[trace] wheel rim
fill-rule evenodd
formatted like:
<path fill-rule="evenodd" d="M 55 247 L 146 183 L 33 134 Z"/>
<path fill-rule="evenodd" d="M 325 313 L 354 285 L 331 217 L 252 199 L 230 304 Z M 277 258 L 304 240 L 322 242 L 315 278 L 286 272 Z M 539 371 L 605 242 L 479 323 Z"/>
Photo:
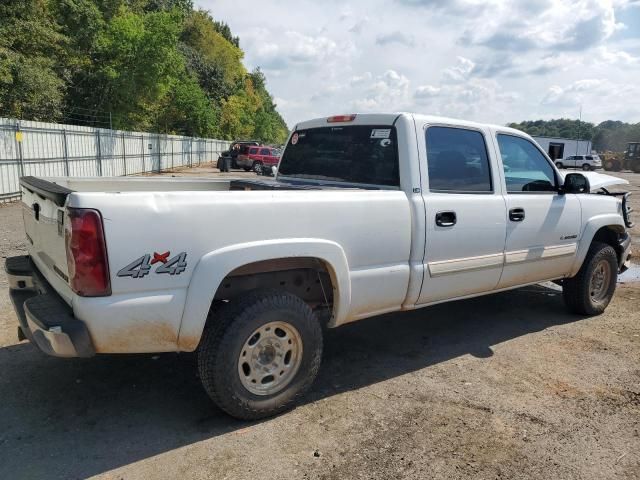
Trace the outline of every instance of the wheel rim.
<path fill-rule="evenodd" d="M 254 166 L 254 172 L 256 173 L 260 173 L 262 169 L 262 167 L 260 163 L 256 163 Z"/>
<path fill-rule="evenodd" d="M 262 396 L 274 394 L 283 390 L 294 378 L 300 366 L 302 360 L 303 346 L 301 337 L 297 329 L 287 322 L 276 321 L 264 324 L 253 332 L 244 343 L 238 359 L 238 372 L 242 385 L 251 393 Z"/>
<path fill-rule="evenodd" d="M 612 275 L 611 274 L 611 267 L 608 261 L 604 260 L 600 260 L 596 265 L 592 273 L 590 282 L 589 291 L 592 301 L 601 302 L 607 298 Z"/>

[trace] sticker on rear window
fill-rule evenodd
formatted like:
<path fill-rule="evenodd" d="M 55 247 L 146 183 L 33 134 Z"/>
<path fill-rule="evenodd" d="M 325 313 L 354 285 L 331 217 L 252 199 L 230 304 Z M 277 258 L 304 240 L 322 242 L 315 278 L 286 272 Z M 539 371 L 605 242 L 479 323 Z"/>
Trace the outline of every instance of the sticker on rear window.
<path fill-rule="evenodd" d="M 391 129 L 372 129 L 371 133 L 370 138 L 375 139 L 384 139 L 389 138 L 391 131 Z"/>

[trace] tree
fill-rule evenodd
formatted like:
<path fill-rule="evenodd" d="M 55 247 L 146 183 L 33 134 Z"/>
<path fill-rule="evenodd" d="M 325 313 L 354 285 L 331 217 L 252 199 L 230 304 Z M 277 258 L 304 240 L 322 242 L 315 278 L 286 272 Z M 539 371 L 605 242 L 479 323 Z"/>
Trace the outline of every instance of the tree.
<path fill-rule="evenodd" d="M 60 119 L 62 115 L 65 86 L 64 77 L 64 49 L 68 41 L 59 31 L 59 27 L 47 8 L 47 3 L 42 0 L 6 0 L 0 4 L 0 91 L 0 111 L 4 115 L 20 118 L 49 121 Z"/>
<path fill-rule="evenodd" d="M 238 37 L 234 36 L 226 23 L 214 20 L 209 13 L 193 9 L 192 0 L 4 0 L 0 5 L 0 115 L 36 120 L 59 121 L 76 124 L 203 136 L 255 137 L 265 142 L 283 142 L 288 130 L 266 88 L 266 79 L 260 70 L 248 73 L 242 63 L 243 54 Z"/>

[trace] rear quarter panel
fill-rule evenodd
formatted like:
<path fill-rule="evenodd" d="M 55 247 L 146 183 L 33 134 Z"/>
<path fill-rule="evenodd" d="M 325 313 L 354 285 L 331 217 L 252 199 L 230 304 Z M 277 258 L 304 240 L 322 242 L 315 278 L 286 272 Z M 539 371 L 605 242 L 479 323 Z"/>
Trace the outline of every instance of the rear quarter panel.
<path fill-rule="evenodd" d="M 348 272 L 349 296 L 341 295 L 335 325 L 374 314 L 399 308 L 406 296 L 409 277 L 408 261 L 411 247 L 411 215 L 406 195 L 402 191 L 325 190 L 321 191 L 231 191 L 227 192 L 97 193 L 76 194 L 71 197 L 71 206 L 99 209 L 103 214 L 113 296 L 101 299 L 75 298 L 74 313 L 87 323 L 98 352 L 124 352 L 190 350 L 196 347 L 211 302 L 221 278 L 247 260 L 254 261 L 292 256 L 322 256 L 334 248 L 321 245 L 338 245 L 346 265 L 334 267 Z M 185 271 L 175 275 L 157 273 L 157 264 L 142 278 L 117 276 L 120 270 L 141 256 L 166 253 L 171 257 L 185 252 L 187 264 Z M 235 261 L 210 260 L 224 258 L 225 250 L 241 250 L 263 246 L 263 259 L 255 254 L 234 256 Z M 295 247 L 289 245 L 293 239 L 306 239 Z M 178 335 L 187 339 L 178 346 Z"/>

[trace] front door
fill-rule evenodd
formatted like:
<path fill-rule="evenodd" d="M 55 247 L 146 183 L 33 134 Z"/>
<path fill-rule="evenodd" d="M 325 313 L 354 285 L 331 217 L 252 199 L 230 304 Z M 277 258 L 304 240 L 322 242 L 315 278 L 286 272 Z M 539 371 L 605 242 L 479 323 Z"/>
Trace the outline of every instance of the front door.
<path fill-rule="evenodd" d="M 535 145 L 525 138 L 507 134 L 497 133 L 498 148 L 501 156 L 506 186 L 507 222 L 505 250 L 505 265 L 498 287 L 502 288 L 562 277 L 571 270 L 575 257 L 580 234 L 581 216 L 581 209 L 579 201 L 574 194 L 558 194 L 558 185 L 560 180 L 551 163 Z"/>
<path fill-rule="evenodd" d="M 428 177 L 428 194 L 424 195 L 426 215 L 426 240 L 424 258 L 425 273 L 418 304 L 430 303 L 467 295 L 490 291 L 497 287 L 503 266 L 503 252 L 506 227 L 506 209 L 500 186 L 500 176 L 491 165 L 489 152 L 490 132 L 481 130 L 435 125 L 428 125 L 424 131 L 426 157 Z"/>

